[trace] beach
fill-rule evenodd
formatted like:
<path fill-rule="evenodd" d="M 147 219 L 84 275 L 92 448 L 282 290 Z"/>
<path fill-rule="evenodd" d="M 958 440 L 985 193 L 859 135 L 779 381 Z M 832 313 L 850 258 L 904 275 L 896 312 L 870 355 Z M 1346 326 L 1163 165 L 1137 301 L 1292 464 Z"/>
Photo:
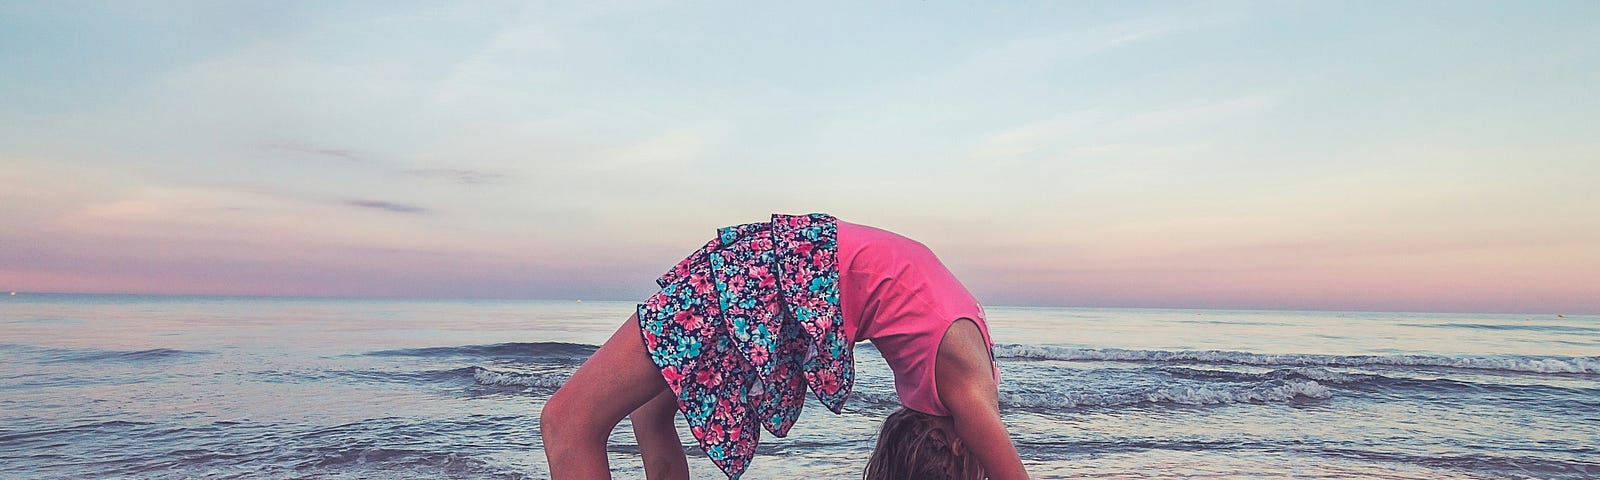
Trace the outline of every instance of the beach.
<path fill-rule="evenodd" d="M 378 300 L 22 294 L 0 300 L 0 478 L 547 478 L 537 418 L 544 400 L 631 313 L 633 303 L 596 301 Z M 1567 313 L 1481 314 L 1014 307 L 987 307 L 1002 374 L 1001 409 L 1025 462 L 1036 478 L 1536 478 L 1577 479 L 1600 477 L 1600 316 Z M 858 380 L 844 414 L 834 416 L 812 400 L 787 439 L 766 435 L 745 479 L 859 478 L 880 420 L 898 407 L 889 370 L 868 343 L 857 344 Z M 641 477 L 638 453 L 626 422 L 614 432 L 609 452 L 618 478 Z M 722 478 L 680 427 L 695 478 Z"/>

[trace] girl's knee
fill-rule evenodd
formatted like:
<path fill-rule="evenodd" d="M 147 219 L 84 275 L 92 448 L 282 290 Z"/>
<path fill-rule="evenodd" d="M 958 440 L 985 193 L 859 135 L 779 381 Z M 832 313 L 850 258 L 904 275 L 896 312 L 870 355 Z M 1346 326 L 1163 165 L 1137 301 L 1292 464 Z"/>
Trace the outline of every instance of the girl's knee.
<path fill-rule="evenodd" d="M 557 420 L 563 418 L 564 402 L 559 402 L 557 395 L 552 395 L 545 403 L 542 407 L 538 418 L 539 424 L 539 429 L 541 436 L 547 439 L 556 436 L 565 429 L 565 425 L 563 425 Z"/>
<path fill-rule="evenodd" d="M 570 390 L 563 388 L 552 394 L 541 410 L 539 420 L 540 433 L 548 445 L 552 438 L 571 441 L 596 436 L 594 432 L 599 431 L 602 438 L 609 433 L 609 428 L 603 428 L 585 414 L 588 409 L 584 408 L 582 399 L 571 394 Z"/>

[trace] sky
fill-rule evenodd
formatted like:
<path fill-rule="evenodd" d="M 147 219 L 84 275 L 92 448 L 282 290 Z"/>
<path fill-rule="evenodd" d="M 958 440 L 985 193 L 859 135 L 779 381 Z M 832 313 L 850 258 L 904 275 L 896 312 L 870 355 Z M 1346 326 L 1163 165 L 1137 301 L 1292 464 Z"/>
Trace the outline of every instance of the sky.
<path fill-rule="evenodd" d="M 981 301 L 989 305 L 1551 313 L 1600 313 L 1600 9 L 1597 2 L 1356 1 L 1174 2 L 471 2 L 103 2 L 7 1 L 0 10 L 0 290 L 31 292 L 640 300 L 654 291 L 653 279 L 724 226 L 765 220 L 771 213 L 823 212 L 904 234 L 929 246 Z"/>

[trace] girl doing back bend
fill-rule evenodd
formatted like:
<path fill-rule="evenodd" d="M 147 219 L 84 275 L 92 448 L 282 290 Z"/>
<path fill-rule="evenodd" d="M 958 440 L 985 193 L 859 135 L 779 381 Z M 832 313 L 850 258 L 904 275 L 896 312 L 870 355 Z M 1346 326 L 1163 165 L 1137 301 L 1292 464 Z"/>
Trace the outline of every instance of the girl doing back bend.
<path fill-rule="evenodd" d="M 884 452 L 943 435 L 937 451 L 949 451 L 951 465 L 981 466 L 982 475 L 998 480 L 1028 478 L 998 412 L 997 374 L 981 306 L 924 245 L 884 230 L 839 221 L 822 213 L 800 216 L 773 215 L 771 221 L 722 228 L 713 239 L 656 281 L 662 287 L 547 401 L 539 421 L 552 476 L 555 480 L 610 478 L 604 442 L 621 418 L 631 415 L 649 479 L 688 479 L 687 463 L 672 418 L 680 411 L 703 450 L 732 480 L 741 476 L 752 457 L 762 428 L 782 437 L 797 417 L 808 386 L 823 405 L 838 414 L 853 383 L 853 342 L 872 340 L 894 372 L 896 389 L 905 408 L 887 421 L 868 471 L 869 478 L 910 478 L 901 456 Z M 934 419 L 916 425 L 947 426 L 939 436 L 890 433 L 897 417 Z"/>

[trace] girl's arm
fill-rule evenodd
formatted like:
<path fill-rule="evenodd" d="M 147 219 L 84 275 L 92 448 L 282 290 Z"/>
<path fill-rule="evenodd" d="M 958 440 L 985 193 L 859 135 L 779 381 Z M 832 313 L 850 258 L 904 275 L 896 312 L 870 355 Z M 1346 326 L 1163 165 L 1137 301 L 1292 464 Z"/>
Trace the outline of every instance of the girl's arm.
<path fill-rule="evenodd" d="M 997 384 L 993 374 L 991 357 L 983 334 L 971 320 L 961 319 L 954 323 L 946 333 L 939 347 L 935 373 L 937 392 L 941 401 L 952 415 L 957 433 L 969 454 L 976 455 L 991 480 L 1023 480 L 1029 478 L 999 413 Z"/>

